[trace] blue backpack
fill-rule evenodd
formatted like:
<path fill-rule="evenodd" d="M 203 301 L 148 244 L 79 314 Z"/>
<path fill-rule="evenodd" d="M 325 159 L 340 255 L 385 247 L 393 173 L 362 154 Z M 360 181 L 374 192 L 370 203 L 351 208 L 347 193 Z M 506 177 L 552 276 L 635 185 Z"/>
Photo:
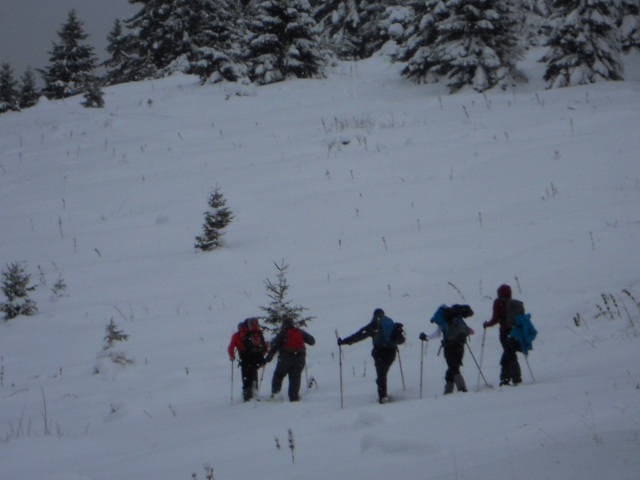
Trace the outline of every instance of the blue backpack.
<path fill-rule="evenodd" d="M 377 330 L 373 339 L 374 346 L 380 348 L 395 348 L 397 343 L 395 337 L 394 333 L 396 324 L 393 320 L 386 316 L 383 316 L 379 321 Z"/>
<path fill-rule="evenodd" d="M 532 349 L 532 343 L 537 335 L 537 331 L 531 321 L 531 314 L 521 314 L 515 316 L 513 327 L 509 335 L 509 339 L 516 343 L 519 351 L 526 355 L 528 354 L 528 351 Z"/>

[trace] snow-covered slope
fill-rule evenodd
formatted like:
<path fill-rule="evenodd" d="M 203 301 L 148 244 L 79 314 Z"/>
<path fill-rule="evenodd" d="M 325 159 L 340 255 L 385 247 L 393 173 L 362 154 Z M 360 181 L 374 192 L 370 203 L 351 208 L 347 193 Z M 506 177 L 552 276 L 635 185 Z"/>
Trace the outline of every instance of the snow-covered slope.
<path fill-rule="evenodd" d="M 79 98 L 41 103 L 29 111 L 0 115 L 0 262 L 23 262 L 38 288 L 33 294 L 41 313 L 0 324 L 0 479 L 187 479 L 211 465 L 216 480 L 389 478 L 470 479 L 610 478 L 636 480 L 640 471 L 639 262 L 640 217 L 639 138 L 640 78 L 638 57 L 627 57 L 627 81 L 548 91 L 542 88 L 536 51 L 523 67 L 533 80 L 511 92 L 447 94 L 443 85 L 419 86 L 407 82 L 382 58 L 338 65 L 325 80 L 292 81 L 265 87 L 199 86 L 196 78 L 181 76 L 105 89 L 106 109 L 84 109 Z M 315 317 L 308 328 L 318 343 L 308 351 L 307 381 L 315 380 L 298 403 L 240 402 L 239 370 L 231 367 L 225 349 L 237 322 L 268 306 L 264 280 L 276 278 L 275 264 L 288 263 L 289 299 Z M 517 388 L 497 388 L 500 348 L 497 329 L 488 330 L 483 351 L 481 322 L 488 319 L 496 288 L 506 281 L 531 312 L 539 334 L 526 364 L 521 356 L 525 383 Z M 377 405 L 369 342 L 344 348 L 344 409 L 340 408 L 339 367 L 335 330 L 345 336 L 365 324 L 377 306 L 405 325 L 409 340 L 400 348 L 406 391 L 396 362 L 389 376 L 391 405 Z M 435 341 L 429 344 L 423 362 L 423 395 L 420 399 L 421 331 L 431 332 L 430 316 L 440 303 L 469 303 L 476 312 L 469 324 L 476 329 L 463 368 L 471 392 L 442 397 L 445 364 Z M 192 248 L 200 233 L 207 196 L 217 185 L 235 215 L 222 249 L 204 254 Z M 131 337 L 120 348 L 135 364 L 122 368 L 98 358 L 110 319 Z M 607 308 L 602 295 L 616 300 L 611 319 L 594 317 Z M 51 287 L 61 277 L 68 286 L 63 297 L 52 295 Z M 261 394 L 268 396 L 273 363 L 266 367 Z M 492 388 L 484 386 L 470 352 L 475 356 Z"/>

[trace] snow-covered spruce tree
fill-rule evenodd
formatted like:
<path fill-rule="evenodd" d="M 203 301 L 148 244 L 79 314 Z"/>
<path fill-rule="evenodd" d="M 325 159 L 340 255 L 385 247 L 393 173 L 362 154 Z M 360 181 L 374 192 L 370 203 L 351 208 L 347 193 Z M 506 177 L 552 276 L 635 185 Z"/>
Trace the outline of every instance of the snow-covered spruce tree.
<path fill-rule="evenodd" d="M 13 70 L 8 62 L 3 62 L 0 68 L 0 113 L 4 113 L 10 110 L 13 111 L 19 111 L 20 109 L 19 103 L 20 95 L 17 82 L 14 77 Z"/>
<path fill-rule="evenodd" d="M 617 23 L 617 3 L 612 0 L 556 0 L 553 4 L 553 13 L 548 25 L 551 31 L 549 38 L 549 50 L 540 61 L 546 63 L 544 79 L 547 83 L 547 88 L 554 88 L 588 84 L 603 80 L 623 80 L 623 69 L 620 59 L 621 45 Z"/>
<path fill-rule="evenodd" d="M 134 46 L 135 54 L 131 56 L 132 68 L 126 70 L 145 71 L 159 71 L 166 68 L 182 56 L 191 52 L 192 47 L 191 42 L 198 25 L 201 12 L 198 10 L 202 2 L 198 0 L 130 0 L 130 4 L 142 4 L 140 11 L 124 22 L 132 33 L 125 40 L 126 44 Z"/>
<path fill-rule="evenodd" d="M 25 71 L 21 79 L 20 96 L 20 103 L 19 101 L 20 108 L 28 108 L 37 104 L 39 96 L 39 91 L 36 85 L 35 75 L 32 69 L 29 66 Z"/>
<path fill-rule="evenodd" d="M 414 5 L 415 22 L 410 35 L 400 48 L 397 56 L 398 60 L 407 62 L 401 74 L 420 83 L 426 82 L 429 72 L 437 63 L 433 46 L 437 37 L 436 23 L 448 17 L 448 12 L 442 0 L 417 0 Z"/>
<path fill-rule="evenodd" d="M 259 84 L 268 84 L 282 81 L 290 77 L 305 78 L 324 78 L 324 68 L 326 61 L 326 54 L 320 45 L 320 41 L 316 32 L 317 25 L 310 13 L 310 6 L 307 0 L 259 0 L 247 10 L 248 17 L 247 24 L 249 32 L 245 54 L 245 59 L 249 66 L 249 79 Z"/>
<path fill-rule="evenodd" d="M 328 0 L 318 2 L 313 11 L 313 16 L 319 26 L 320 34 L 323 44 L 327 45 L 339 59 L 354 60 L 368 58 L 382 46 L 387 38 L 383 33 L 379 23 L 387 5 L 399 3 L 397 0 L 392 2 L 376 0 Z"/>
<path fill-rule="evenodd" d="M 130 49 L 130 39 L 123 32 L 122 24 L 120 20 L 116 19 L 110 32 L 107 37 L 107 45 L 106 50 L 109 54 L 109 58 L 101 64 L 107 70 L 103 80 L 104 85 L 113 85 L 127 81 L 123 72 L 123 65 L 129 56 Z"/>
<path fill-rule="evenodd" d="M 242 59 L 242 43 L 246 35 L 246 29 L 241 14 L 241 4 L 236 0 L 218 0 L 210 3 L 210 7 L 203 13 L 203 22 L 195 36 L 193 50 L 191 54 L 190 73 L 198 75 L 203 83 L 217 83 L 221 81 L 236 81 L 247 77 L 247 69 Z"/>
<path fill-rule="evenodd" d="M 276 330 L 281 326 L 283 318 L 289 318 L 293 319 L 295 325 L 306 326 L 307 322 L 312 321 L 314 317 L 302 315 L 308 309 L 298 305 L 291 305 L 291 301 L 286 298 L 288 293 L 289 287 L 286 276 L 289 265 L 285 264 L 283 260 L 280 264 L 274 263 L 277 270 L 276 279 L 275 283 L 268 279 L 265 280 L 267 295 L 271 300 L 268 307 L 258 307 L 266 313 L 264 320 L 271 330 Z"/>
<path fill-rule="evenodd" d="M 546 0 L 522 0 L 521 9 L 519 13 L 519 20 L 520 26 L 518 34 L 526 47 L 533 46 L 540 46 L 546 44 L 547 40 L 543 26 L 550 14 L 549 6 Z"/>
<path fill-rule="evenodd" d="M 88 44 L 82 43 L 88 36 L 84 31 L 83 24 L 76 16 L 75 10 L 71 10 L 66 21 L 58 32 L 60 43 L 55 43 L 50 54 L 50 63 L 47 68 L 38 70 L 41 74 L 45 83 L 43 92 L 49 99 L 59 99 L 82 93 L 90 83 L 95 82 L 95 74 L 96 60 L 93 47 Z"/>
<path fill-rule="evenodd" d="M 82 103 L 83 106 L 87 108 L 103 108 L 105 104 L 102 91 L 97 81 L 95 81 L 88 85 L 84 94 L 84 99 L 85 99 Z"/>
<path fill-rule="evenodd" d="M 633 48 L 640 49 L 640 0 L 621 0 L 622 4 L 622 15 L 620 25 L 620 30 L 622 46 L 623 51 L 627 52 Z"/>
<path fill-rule="evenodd" d="M 119 77 L 128 82 L 158 76 L 164 76 L 176 71 L 197 74 L 204 80 L 218 81 L 219 79 L 234 80 L 242 77 L 245 71 L 242 62 L 237 60 L 240 53 L 239 40 L 243 35 L 239 0 L 129 0 L 133 3 L 142 3 L 141 11 L 124 21 L 130 33 L 122 36 L 122 51 L 126 53 L 117 69 L 120 73 Z"/>
<path fill-rule="evenodd" d="M 220 247 L 223 234 L 222 230 L 230 224 L 234 217 L 232 213 L 226 206 L 226 200 L 217 187 L 209 196 L 208 200 L 208 204 L 210 208 L 205 214 L 205 220 L 203 226 L 203 234 L 196 237 L 195 248 L 205 251 L 209 251 Z"/>
<path fill-rule="evenodd" d="M 37 304 L 29 298 L 29 292 L 35 290 L 36 286 L 30 285 L 31 279 L 31 275 L 26 273 L 24 266 L 17 262 L 11 262 L 2 273 L 2 291 L 7 299 L 6 303 L 0 304 L 0 310 L 5 313 L 5 321 L 21 315 L 29 316 L 38 313 Z"/>
<path fill-rule="evenodd" d="M 482 92 L 496 86 L 504 89 L 514 84 L 516 79 L 522 75 L 516 68 L 516 62 L 522 58 L 522 50 L 517 35 L 517 20 L 511 0 L 444 0 L 441 5 L 434 8 L 444 8 L 448 15 L 444 18 L 436 19 L 432 27 L 436 29 L 436 37 L 432 43 L 423 47 L 419 57 L 427 63 L 419 75 L 411 75 L 418 81 L 433 81 L 444 75 L 452 93 L 469 84 L 476 91 Z M 415 67 L 413 71 L 421 71 Z M 409 76 L 410 71 L 403 74 Z"/>

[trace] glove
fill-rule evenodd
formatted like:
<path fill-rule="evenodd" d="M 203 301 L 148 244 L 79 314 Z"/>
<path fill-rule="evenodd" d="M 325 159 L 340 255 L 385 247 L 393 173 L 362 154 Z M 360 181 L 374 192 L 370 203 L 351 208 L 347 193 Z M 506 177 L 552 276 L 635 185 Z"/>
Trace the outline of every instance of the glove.
<path fill-rule="evenodd" d="M 342 338 L 338 338 L 337 341 L 338 346 L 342 346 L 345 343 Z"/>
<path fill-rule="evenodd" d="M 485 321 L 483 324 L 483 328 L 485 328 L 485 329 L 489 326 L 489 322 Z"/>
<path fill-rule="evenodd" d="M 264 358 L 260 358 L 257 363 L 259 368 L 260 367 L 265 366 L 266 362 Z"/>
<path fill-rule="evenodd" d="M 235 361 L 235 357 L 229 357 L 230 361 L 233 362 Z"/>
<path fill-rule="evenodd" d="M 423 331 L 421 334 L 420 332 L 419 339 L 422 341 L 428 341 L 428 339 L 425 333 Z"/>

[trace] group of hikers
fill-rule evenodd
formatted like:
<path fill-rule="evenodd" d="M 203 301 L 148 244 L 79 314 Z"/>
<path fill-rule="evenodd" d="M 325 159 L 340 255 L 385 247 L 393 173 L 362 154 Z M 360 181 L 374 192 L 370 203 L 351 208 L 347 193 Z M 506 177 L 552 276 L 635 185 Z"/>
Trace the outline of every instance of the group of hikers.
<path fill-rule="evenodd" d="M 271 382 L 271 398 L 275 398 L 280 394 L 284 378 L 288 376 L 288 397 L 292 403 L 300 400 L 300 385 L 306 359 L 306 345 L 315 345 L 315 338 L 297 325 L 292 317 L 283 317 L 280 329 L 268 346 L 257 318 L 251 317 L 240 323 L 228 346 L 228 354 L 231 361 L 235 362 L 237 353 L 242 375 L 243 401 L 248 401 L 255 397 L 260 382 L 258 375 L 260 369 L 278 355 L 277 363 Z M 484 329 L 499 325 L 499 336 L 503 351 L 501 359 L 500 385 L 517 385 L 522 382 L 521 370 L 516 352 L 527 354 L 537 333 L 530 320 L 530 315 L 525 313 L 523 303 L 513 298 L 510 285 L 502 284 L 497 291 L 497 298 L 493 301 L 492 318 L 482 324 Z M 466 383 L 460 370 L 468 337 L 476 332 L 463 320 L 475 314 L 469 305 L 441 305 L 431 318 L 431 323 L 435 324 L 435 330 L 430 334 L 420 333 L 419 340 L 426 342 L 442 337 L 442 348 L 447 366 L 444 391 L 445 395 L 453 393 L 454 387 L 461 392 L 467 392 Z M 374 360 L 378 398 L 379 403 L 388 403 L 387 384 L 387 374 L 398 353 L 398 346 L 405 341 L 403 325 L 390 319 L 381 308 L 375 308 L 371 321 L 351 335 L 344 338 L 338 337 L 337 342 L 342 356 L 342 346 L 356 343 L 368 338 L 372 338 L 373 348 L 371 354 Z"/>

